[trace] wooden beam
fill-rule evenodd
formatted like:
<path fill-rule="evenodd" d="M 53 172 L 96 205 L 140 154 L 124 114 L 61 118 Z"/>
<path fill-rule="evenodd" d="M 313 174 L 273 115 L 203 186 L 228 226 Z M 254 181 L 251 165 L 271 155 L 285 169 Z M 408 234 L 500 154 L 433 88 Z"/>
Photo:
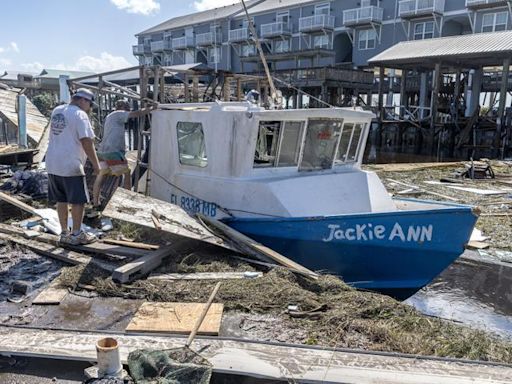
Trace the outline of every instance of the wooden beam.
<path fill-rule="evenodd" d="M 497 384 L 512 382 L 512 372 L 510 365 L 411 355 L 373 352 L 350 349 L 339 350 L 313 346 L 266 342 L 254 342 L 235 339 L 206 337 L 200 336 L 195 339 L 191 346 L 192 350 L 201 351 L 202 356 L 212 364 L 214 373 L 228 374 L 283 381 L 318 384 L 322 383 L 395 384 L 472 384 L 476 383 Z M 99 338 L 112 337 L 118 341 L 121 361 L 126 364 L 129 352 L 140 349 L 161 350 L 182 348 L 186 340 L 184 336 L 175 336 L 93 332 L 54 330 L 0 326 L 0 353 L 6 355 L 91 362 L 97 360 L 96 343 Z"/>
<path fill-rule="evenodd" d="M 384 67 L 380 66 L 379 69 L 379 73 L 378 94 L 378 109 L 381 122 L 382 121 L 384 120 L 385 115 L 383 99 L 384 73 Z"/>
<path fill-rule="evenodd" d="M 506 104 L 507 93 L 508 85 L 508 80 L 511 61 L 510 57 L 508 57 L 503 60 L 502 78 L 498 111 L 497 122 L 497 128 L 495 138 L 495 153 L 496 157 L 503 157 L 502 138 L 502 134 L 504 130 L 505 124 L 505 119 L 504 115 Z"/>
<path fill-rule="evenodd" d="M 147 280 L 161 280 L 165 281 L 188 280 L 228 280 L 249 279 L 258 278 L 263 276 L 262 272 L 251 272 L 213 272 L 191 273 L 177 273 L 157 274 L 153 274 L 148 277 Z"/>
<path fill-rule="evenodd" d="M 198 102 L 199 100 L 199 77 L 196 75 L 194 75 L 192 79 L 192 85 L 193 83 L 192 90 L 192 96 L 193 102 Z"/>
<path fill-rule="evenodd" d="M 224 236 L 231 240 L 241 249 L 247 254 L 257 258 L 263 261 L 273 261 L 284 267 L 288 268 L 293 272 L 313 278 L 318 278 L 318 274 L 293 261 L 273 250 L 259 243 L 217 220 L 200 214 L 196 215 L 201 219 L 201 221 L 217 232 L 219 232 Z"/>
<path fill-rule="evenodd" d="M 146 250 L 155 250 L 159 249 L 159 245 L 154 245 L 143 243 L 128 241 L 119 240 L 111 239 L 102 239 L 102 243 L 117 245 L 121 246 L 134 248 Z"/>
<path fill-rule="evenodd" d="M 122 256 L 134 258 L 142 256 L 146 254 L 145 250 L 99 242 L 83 245 L 68 245 L 70 244 L 61 245 L 59 241 L 59 236 L 40 232 L 38 232 L 36 237 L 30 235 L 21 228 L 13 225 L 4 224 L 0 223 L 0 233 L 27 238 L 33 238 L 40 242 L 43 242 L 52 245 L 70 249 L 76 251 L 97 254 Z"/>
<path fill-rule="evenodd" d="M 157 251 L 153 251 L 142 257 L 132 262 L 126 264 L 114 270 L 112 276 L 113 280 L 120 283 L 126 283 L 131 281 L 148 273 L 159 266 L 164 258 L 173 255 L 177 255 L 176 251 L 171 246 L 161 248 Z"/>
<path fill-rule="evenodd" d="M 53 245 L 41 242 L 37 240 L 29 240 L 19 236 L 0 233 L 0 239 L 12 242 L 31 250 L 36 253 L 65 262 L 66 263 L 74 265 L 85 265 L 90 263 L 111 273 L 115 268 L 112 264 L 99 260 L 93 258 L 77 252 L 69 250 Z"/>
<path fill-rule="evenodd" d="M 189 78 L 187 74 L 185 74 L 184 77 L 184 83 L 183 81 L 184 87 L 184 95 L 185 103 L 190 102 L 190 98 L 189 83 Z"/>

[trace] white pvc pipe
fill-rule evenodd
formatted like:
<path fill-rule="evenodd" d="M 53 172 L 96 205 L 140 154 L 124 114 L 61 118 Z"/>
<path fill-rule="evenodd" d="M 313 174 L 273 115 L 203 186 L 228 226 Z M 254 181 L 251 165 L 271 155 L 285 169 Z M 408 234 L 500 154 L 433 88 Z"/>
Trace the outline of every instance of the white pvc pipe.
<path fill-rule="evenodd" d="M 107 376 L 118 376 L 122 374 L 122 368 L 117 340 L 113 338 L 105 338 L 98 340 L 96 346 L 97 355 L 98 371 L 98 377 L 101 378 Z"/>

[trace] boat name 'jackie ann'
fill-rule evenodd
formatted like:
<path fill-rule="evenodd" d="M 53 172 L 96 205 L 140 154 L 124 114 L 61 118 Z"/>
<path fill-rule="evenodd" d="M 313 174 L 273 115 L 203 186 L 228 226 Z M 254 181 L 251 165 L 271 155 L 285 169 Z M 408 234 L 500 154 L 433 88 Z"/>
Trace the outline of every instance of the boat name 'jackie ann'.
<path fill-rule="evenodd" d="M 396 239 L 402 242 L 431 242 L 433 234 L 433 225 L 409 226 L 404 229 L 399 223 L 395 223 L 391 230 L 384 225 L 374 225 L 369 223 L 367 224 L 357 224 L 355 227 L 343 228 L 339 225 L 335 224 L 328 225 L 328 232 L 327 236 L 323 238 L 323 242 L 330 242 L 334 240 L 362 241 L 383 240 L 387 240 L 392 241 Z"/>

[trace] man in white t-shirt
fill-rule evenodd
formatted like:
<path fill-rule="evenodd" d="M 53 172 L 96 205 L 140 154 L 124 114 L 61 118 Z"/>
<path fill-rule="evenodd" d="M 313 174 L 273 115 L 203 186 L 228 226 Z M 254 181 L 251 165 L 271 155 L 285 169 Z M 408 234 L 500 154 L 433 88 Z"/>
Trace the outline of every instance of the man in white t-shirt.
<path fill-rule="evenodd" d="M 126 150 L 125 137 L 125 125 L 130 118 L 135 118 L 149 114 L 153 108 L 147 108 L 136 111 L 130 111 L 129 103 L 123 100 L 118 100 L 115 105 L 115 110 L 109 114 L 105 119 L 103 137 L 98 149 L 98 155 L 101 165 L 101 170 L 94 183 L 93 192 L 93 205 L 97 208 L 100 204 L 100 190 L 102 182 L 105 176 L 111 175 L 116 176 L 124 176 L 124 181 L 123 185 L 125 189 L 131 189 L 131 185 L 130 170 L 125 155 Z"/>
<path fill-rule="evenodd" d="M 97 175 L 101 170 L 94 146 L 94 133 L 88 115 L 94 100 L 94 94 L 89 90 L 82 88 L 75 92 L 70 103 L 58 106 L 53 111 L 51 117 L 49 143 L 46 155 L 46 166 L 49 178 L 48 195 L 49 201 L 57 203 L 57 210 L 62 231 L 60 242 L 77 245 L 90 243 L 96 240 L 95 236 L 81 230 L 85 203 L 90 202 L 86 184 L 84 168 L 85 163 L 88 157 Z M 68 226 L 69 205 L 71 205 L 71 213 L 73 224 L 70 232 Z"/>

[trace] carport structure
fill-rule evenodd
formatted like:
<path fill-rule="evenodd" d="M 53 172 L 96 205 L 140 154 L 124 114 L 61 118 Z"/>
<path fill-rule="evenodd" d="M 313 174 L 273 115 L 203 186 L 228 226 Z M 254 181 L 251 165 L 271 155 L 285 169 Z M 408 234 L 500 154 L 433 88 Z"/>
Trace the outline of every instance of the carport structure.
<path fill-rule="evenodd" d="M 430 128 L 426 139 L 432 155 L 441 142 L 440 132 L 448 126 L 455 128 L 454 148 L 468 147 L 467 141 L 473 136 L 472 150 L 479 149 L 478 153 L 502 157 L 511 149 L 512 131 L 507 105 L 507 94 L 512 88 L 509 70 L 512 56 L 512 31 L 483 33 L 404 42 L 397 44 L 369 60 L 369 64 L 378 68 L 378 107 L 380 123 L 385 125 L 389 121 L 411 123 L 423 128 Z M 493 100 L 498 94 L 498 107 L 495 112 L 490 104 L 492 116 L 485 116 L 486 130 L 490 130 L 489 123 L 493 122 L 492 143 L 488 140 L 488 152 L 482 151 L 484 145 L 475 142 L 475 132 L 483 123 L 480 113 L 480 97 L 483 91 Z M 400 103 L 391 109 L 388 97 L 388 106 L 384 106 L 384 95 L 386 80 L 386 69 L 400 70 L 402 75 L 399 81 Z M 393 93 L 393 79 L 389 80 L 390 95 Z M 411 96 L 411 88 L 419 89 L 419 92 Z"/>

